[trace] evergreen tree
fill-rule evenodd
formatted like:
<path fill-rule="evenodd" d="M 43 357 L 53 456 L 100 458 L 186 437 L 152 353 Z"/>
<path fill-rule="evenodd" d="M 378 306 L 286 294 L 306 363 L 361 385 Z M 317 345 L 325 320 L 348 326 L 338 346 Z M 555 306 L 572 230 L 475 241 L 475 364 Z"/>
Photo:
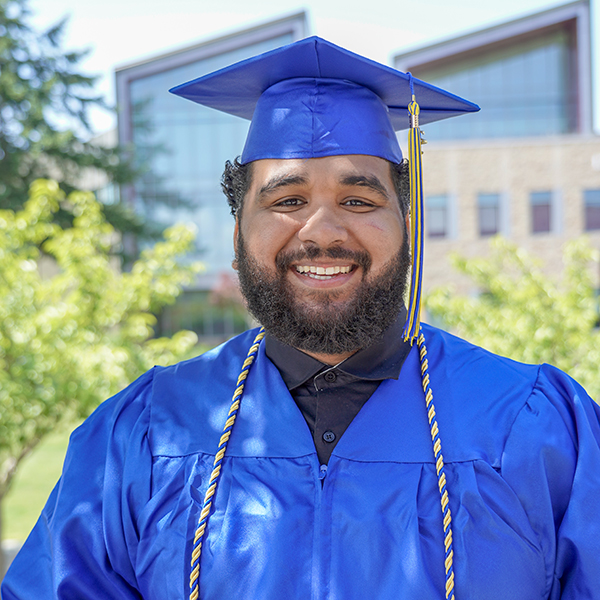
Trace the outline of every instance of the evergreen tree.
<path fill-rule="evenodd" d="M 65 192 L 81 187 L 81 177 L 88 170 L 98 170 L 106 175 L 108 182 L 119 184 L 131 181 L 135 174 L 130 161 L 124 159 L 123 149 L 103 147 L 88 141 L 93 132 L 89 120 L 91 107 L 102 107 L 110 110 L 103 99 L 95 90 L 98 78 L 81 72 L 80 64 L 89 51 L 65 51 L 62 42 L 66 18 L 43 32 L 36 32 L 29 24 L 30 13 L 26 0 L 0 0 L 0 208 L 19 210 L 32 182 L 39 178 L 57 179 Z M 107 218 L 121 231 L 142 232 L 141 224 L 132 213 L 118 203 L 106 207 Z"/>

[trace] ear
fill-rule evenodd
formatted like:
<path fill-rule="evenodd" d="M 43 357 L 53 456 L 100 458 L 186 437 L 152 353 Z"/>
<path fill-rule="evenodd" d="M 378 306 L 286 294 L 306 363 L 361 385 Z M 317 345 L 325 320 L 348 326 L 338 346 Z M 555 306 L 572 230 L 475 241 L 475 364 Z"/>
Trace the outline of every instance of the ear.
<path fill-rule="evenodd" d="M 233 243 L 235 256 L 232 262 L 232 267 L 234 270 L 238 270 L 238 263 L 237 259 L 238 245 L 239 222 L 237 217 L 236 218 L 233 235 Z"/>

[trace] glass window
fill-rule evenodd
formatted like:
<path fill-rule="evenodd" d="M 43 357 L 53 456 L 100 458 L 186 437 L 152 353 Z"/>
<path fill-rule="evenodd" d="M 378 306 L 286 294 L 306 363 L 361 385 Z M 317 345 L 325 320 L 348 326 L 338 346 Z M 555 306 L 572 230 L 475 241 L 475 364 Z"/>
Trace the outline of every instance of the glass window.
<path fill-rule="evenodd" d="M 584 218 L 585 224 L 584 222 L 585 231 L 600 230 L 600 189 L 596 189 L 592 190 L 584 190 L 584 207 L 585 213 Z"/>
<path fill-rule="evenodd" d="M 173 95 L 168 92 L 171 87 L 193 79 L 229 64 L 291 42 L 292 34 L 288 33 L 247 45 L 188 64 L 133 80 L 130 84 L 131 109 L 133 130 L 132 137 L 138 159 L 145 172 L 135 187 L 134 205 L 137 212 L 164 227 L 177 222 L 195 223 L 197 229 L 197 254 L 194 258 L 202 260 L 206 267 L 204 278 L 208 283 L 220 272 L 230 270 L 233 253 L 232 239 L 234 222 L 220 187 L 220 181 L 225 161 L 241 154 L 249 124 L 246 120 L 219 112 Z"/>
<path fill-rule="evenodd" d="M 539 192 L 532 192 L 530 195 L 531 219 L 531 233 L 546 233 L 552 230 L 551 216 L 552 212 L 552 193 L 549 191 L 543 191 Z"/>
<path fill-rule="evenodd" d="M 437 196 L 428 196 L 426 199 L 426 226 L 427 236 L 433 238 L 448 237 L 448 200 L 446 195 L 439 195 Z"/>
<path fill-rule="evenodd" d="M 449 119 L 423 126 L 425 134 L 433 139 L 460 139 L 531 136 L 560 134 L 575 131 L 577 119 L 576 99 L 572 90 L 571 64 L 569 60 L 572 42 L 571 36 L 565 31 L 555 31 L 544 36 L 471 58 L 435 69 L 413 69 L 413 74 L 426 81 L 479 104 L 482 111 L 462 118 Z"/>
<path fill-rule="evenodd" d="M 482 236 L 488 236 L 496 234 L 500 231 L 500 194 L 485 194 L 483 193 L 478 195 L 478 208 L 479 234 Z"/>

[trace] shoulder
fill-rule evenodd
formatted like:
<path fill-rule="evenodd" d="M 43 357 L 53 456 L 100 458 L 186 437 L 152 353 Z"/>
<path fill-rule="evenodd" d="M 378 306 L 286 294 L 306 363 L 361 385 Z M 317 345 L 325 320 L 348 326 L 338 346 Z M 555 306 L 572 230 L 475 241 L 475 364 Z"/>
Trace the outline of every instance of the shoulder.
<path fill-rule="evenodd" d="M 510 376 L 511 380 L 520 380 L 532 382 L 538 377 L 539 365 L 526 364 L 501 356 L 497 355 L 471 343 L 448 332 L 429 325 L 423 325 L 423 329 L 429 354 L 435 357 L 436 361 L 442 361 L 458 371 L 454 375 L 468 376 L 476 370 L 483 372 L 497 372 L 505 376 Z"/>
<path fill-rule="evenodd" d="M 468 446 L 485 448 L 491 463 L 499 466 L 509 437 L 524 434 L 522 427 L 529 428 L 528 437 L 531 447 L 542 448 L 554 434 L 562 439 L 575 436 L 578 423 L 583 419 L 597 428 L 599 408 L 578 383 L 565 373 L 549 365 L 527 365 L 492 353 L 437 328 L 424 326 L 431 381 L 436 407 L 442 421 L 447 420 L 446 429 L 462 450 L 461 456 L 469 455 Z"/>
<path fill-rule="evenodd" d="M 114 396 L 101 403 L 89 417 L 72 433 L 70 441 L 71 446 L 92 444 L 96 447 L 103 445 L 99 440 L 119 437 L 121 430 L 126 440 L 134 428 L 140 425 L 147 430 L 154 378 L 157 368 L 153 368 L 143 374 L 133 382 Z M 70 457 L 67 453 L 67 462 Z"/>
<path fill-rule="evenodd" d="M 555 367 L 548 364 L 525 364 L 493 353 L 440 329 L 425 324 L 423 328 L 425 334 L 428 356 L 435 367 L 450 375 L 454 386 L 466 386 L 469 390 L 474 386 L 482 395 L 494 397 L 510 388 L 519 390 L 520 406 L 524 406 L 527 400 L 534 394 L 547 397 L 551 405 L 564 400 L 569 405 L 575 402 L 587 404 L 596 411 L 598 407 L 580 384 L 566 373 Z"/>
<path fill-rule="evenodd" d="M 206 423 L 210 421 L 211 412 L 229 401 L 242 364 L 258 330 L 250 330 L 195 358 L 166 367 L 156 366 L 145 373 L 116 395 L 102 403 L 71 436 L 77 447 L 92 444 L 97 447 L 106 443 L 125 449 L 143 439 L 151 455 L 182 455 L 188 452 L 186 442 L 189 438 L 190 420 L 195 422 L 195 428 L 200 438 L 205 437 Z M 211 434 L 206 451 L 213 450 L 214 442 Z"/>
<path fill-rule="evenodd" d="M 222 428 L 222 415 L 228 409 L 241 369 L 259 329 L 253 329 L 236 336 L 223 344 L 195 358 L 167 367 L 156 367 L 151 398 L 152 403 L 149 438 L 153 454 L 164 456 L 180 456 L 197 452 L 214 453 Z"/>
<path fill-rule="evenodd" d="M 170 386 L 175 380 L 179 386 L 191 380 L 195 385 L 207 378 L 211 378 L 216 375 L 230 379 L 237 379 L 241 365 L 247 354 L 259 330 L 252 329 L 232 338 L 211 350 L 191 359 L 166 367 L 155 367 L 154 392 L 161 392 L 165 386 Z"/>
<path fill-rule="evenodd" d="M 461 396 L 470 406 L 486 409 L 499 403 L 505 406 L 510 406 L 515 410 L 521 408 L 536 386 L 540 373 L 540 366 L 524 364 L 495 354 L 444 331 L 430 326 L 424 326 L 423 330 L 432 382 L 438 389 L 433 391 L 439 396 L 441 392 L 452 397 L 455 403 Z"/>

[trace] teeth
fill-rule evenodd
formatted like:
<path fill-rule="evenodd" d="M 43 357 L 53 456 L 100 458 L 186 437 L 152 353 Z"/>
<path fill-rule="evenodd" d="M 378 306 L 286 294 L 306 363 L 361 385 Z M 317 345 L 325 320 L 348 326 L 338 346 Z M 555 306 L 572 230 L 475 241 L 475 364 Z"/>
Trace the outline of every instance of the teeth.
<path fill-rule="evenodd" d="M 336 266 L 332 267 L 310 266 L 295 266 L 297 273 L 305 273 L 314 278 L 319 279 L 327 279 L 333 275 L 349 273 L 353 267 L 349 266 Z"/>

